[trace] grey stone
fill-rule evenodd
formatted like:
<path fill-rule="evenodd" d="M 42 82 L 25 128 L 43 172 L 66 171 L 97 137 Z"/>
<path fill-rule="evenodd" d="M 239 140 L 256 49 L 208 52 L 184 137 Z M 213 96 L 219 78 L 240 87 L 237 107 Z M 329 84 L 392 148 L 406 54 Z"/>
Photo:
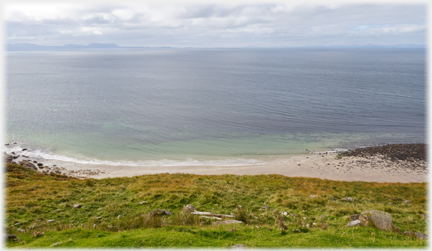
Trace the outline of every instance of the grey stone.
<path fill-rule="evenodd" d="M 414 232 L 414 233 L 411 231 L 408 231 L 404 232 L 404 235 L 415 238 L 425 240 L 427 240 L 427 236 L 422 233 L 418 232 Z"/>
<path fill-rule="evenodd" d="M 243 222 L 242 221 L 234 220 L 227 220 L 223 221 L 216 221 L 211 224 L 214 226 L 220 225 L 231 224 L 243 224 Z"/>
<path fill-rule="evenodd" d="M 167 210 L 159 209 L 157 209 L 150 212 L 150 217 L 157 216 L 169 215 L 173 215 L 173 213 Z"/>
<path fill-rule="evenodd" d="M 350 222 L 347 224 L 347 227 L 357 226 L 361 225 L 361 221 L 359 220 L 355 220 Z"/>
<path fill-rule="evenodd" d="M 26 231 L 20 228 L 18 228 L 17 231 L 21 232 L 25 232 Z"/>
<path fill-rule="evenodd" d="M 236 244 L 231 247 L 234 249 L 240 249 L 245 248 L 247 247 L 243 244 Z"/>
<path fill-rule="evenodd" d="M 22 160 L 24 161 L 19 162 L 20 165 L 27 168 L 31 170 L 37 170 L 36 166 L 34 165 L 30 162 L 26 160 Z"/>
<path fill-rule="evenodd" d="M 189 204 L 187 205 L 183 208 L 184 213 L 185 212 L 192 212 L 196 211 L 195 207 L 193 205 Z"/>
<path fill-rule="evenodd" d="M 397 229 L 393 228 L 392 217 L 389 213 L 377 210 L 373 210 L 371 211 L 366 211 L 361 213 L 359 217 L 360 222 L 361 220 L 362 226 L 374 226 L 379 229 L 384 231 L 393 232 L 393 231 L 397 232 Z"/>
<path fill-rule="evenodd" d="M 53 219 L 49 220 L 47 220 L 47 223 L 51 223 L 56 221 Z"/>
<path fill-rule="evenodd" d="M 75 204 L 74 203 L 73 208 L 80 208 L 83 206 L 79 204 Z"/>
<path fill-rule="evenodd" d="M 267 210 L 271 208 L 268 206 L 265 206 L 261 207 L 261 209 L 264 209 Z"/>
<path fill-rule="evenodd" d="M 350 197 L 346 197 L 346 198 L 341 199 L 344 200 L 348 202 L 352 202 L 354 200 Z"/>

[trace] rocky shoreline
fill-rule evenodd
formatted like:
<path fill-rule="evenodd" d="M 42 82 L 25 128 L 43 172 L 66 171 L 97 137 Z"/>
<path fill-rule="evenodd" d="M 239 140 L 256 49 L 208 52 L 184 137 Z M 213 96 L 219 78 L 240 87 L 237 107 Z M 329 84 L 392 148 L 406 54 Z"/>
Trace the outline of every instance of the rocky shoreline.
<path fill-rule="evenodd" d="M 29 169 L 45 174 L 49 174 L 53 173 L 54 174 L 63 175 L 76 178 L 88 178 L 92 176 L 95 176 L 106 173 L 98 169 L 89 169 L 69 170 L 63 167 L 60 167 L 54 164 L 53 165 L 45 164 L 37 160 L 32 159 L 28 156 L 24 154 L 28 149 L 24 148 L 18 152 L 12 152 L 12 156 L 4 152 L 4 162 L 7 163 L 17 164 Z"/>
<path fill-rule="evenodd" d="M 24 148 L 11 154 L 4 153 L 5 162 L 18 164 L 44 174 L 53 173 L 78 178 L 91 178 L 130 177 L 139 175 L 161 173 L 187 173 L 216 175 L 224 174 L 247 175 L 270 174 L 279 174 L 292 177 L 307 177 L 336 180 L 351 181 L 386 182 L 427 182 L 428 169 L 427 164 L 426 144 L 389 144 L 360 148 L 339 152 L 332 151 L 321 153 L 311 153 L 307 155 L 294 157 L 286 157 L 273 162 L 273 164 L 242 166 L 171 166 L 165 167 L 161 166 L 147 167 L 103 166 L 95 166 L 90 169 L 86 165 L 50 160 L 31 158 L 24 153 L 28 150 Z"/>

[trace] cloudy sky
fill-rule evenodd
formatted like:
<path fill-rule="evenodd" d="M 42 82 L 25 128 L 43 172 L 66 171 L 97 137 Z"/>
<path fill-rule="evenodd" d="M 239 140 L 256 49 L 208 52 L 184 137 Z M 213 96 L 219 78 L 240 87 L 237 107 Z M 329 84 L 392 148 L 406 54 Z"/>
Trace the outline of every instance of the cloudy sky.
<path fill-rule="evenodd" d="M 121 46 L 136 46 L 209 47 L 239 47 L 254 46 L 265 47 L 351 45 L 378 44 L 383 45 L 405 44 L 426 45 L 426 4 L 418 3 L 414 4 L 385 2 L 375 4 L 364 2 L 345 4 L 337 3 L 325 4 L 321 1 L 303 3 L 286 1 L 220 1 L 216 2 L 152 1 L 133 2 L 117 1 L 107 3 L 92 1 L 43 1 L 34 0 L 30 2 L 7 1 L 4 7 L 4 22 L 5 32 L 4 39 L 6 43 L 31 43 L 43 45 L 85 44 L 92 43 L 115 43 Z"/>

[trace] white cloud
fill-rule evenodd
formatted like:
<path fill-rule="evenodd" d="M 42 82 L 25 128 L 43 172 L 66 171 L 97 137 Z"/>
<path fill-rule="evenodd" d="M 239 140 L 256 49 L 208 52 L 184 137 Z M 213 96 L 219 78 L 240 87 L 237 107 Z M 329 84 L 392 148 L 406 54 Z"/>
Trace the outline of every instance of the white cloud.
<path fill-rule="evenodd" d="M 217 42 L 234 46 L 247 46 L 253 43 L 268 46 L 301 45 L 312 45 L 338 43 L 353 44 L 368 38 L 368 43 L 385 44 L 401 41 L 419 44 L 425 43 L 426 35 L 426 14 L 424 5 L 372 4 L 343 5 L 311 3 L 303 4 L 279 3 L 275 4 L 259 3 L 233 3 L 231 4 L 204 4 L 200 3 L 188 4 L 177 3 L 163 4 L 99 4 L 95 5 L 71 4 L 7 4 L 5 10 L 5 19 L 7 30 L 7 42 L 13 43 L 43 41 L 47 44 L 90 43 L 93 35 L 98 35 L 99 39 L 124 45 L 157 46 L 157 43 L 174 46 L 181 45 L 188 46 L 218 46 Z M 180 41 L 189 41 L 189 45 L 184 44 Z"/>

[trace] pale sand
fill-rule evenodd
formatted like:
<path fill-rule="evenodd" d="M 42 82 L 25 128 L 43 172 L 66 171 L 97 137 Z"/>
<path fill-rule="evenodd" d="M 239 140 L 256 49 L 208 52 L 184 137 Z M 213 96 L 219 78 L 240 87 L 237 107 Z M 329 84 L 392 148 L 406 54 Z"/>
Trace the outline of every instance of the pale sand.
<path fill-rule="evenodd" d="M 356 157 L 343 157 L 337 160 L 335 153 L 330 152 L 326 154 L 320 154 L 316 153 L 293 156 L 288 156 L 278 157 L 272 160 L 270 164 L 258 165 L 232 166 L 146 166 L 142 167 L 132 166 L 119 166 L 85 165 L 48 160 L 40 161 L 49 166 L 55 165 L 64 167 L 67 175 L 83 178 L 94 178 L 98 179 L 111 177 L 130 177 L 147 174 L 168 173 L 183 173 L 207 175 L 220 175 L 225 174 L 244 175 L 277 174 L 292 177 L 307 177 L 334 180 L 347 181 L 352 181 L 404 183 L 415 182 L 428 182 L 427 170 L 425 161 L 410 162 L 406 161 L 394 161 L 387 160 L 381 157 L 370 157 L 366 158 Z"/>

